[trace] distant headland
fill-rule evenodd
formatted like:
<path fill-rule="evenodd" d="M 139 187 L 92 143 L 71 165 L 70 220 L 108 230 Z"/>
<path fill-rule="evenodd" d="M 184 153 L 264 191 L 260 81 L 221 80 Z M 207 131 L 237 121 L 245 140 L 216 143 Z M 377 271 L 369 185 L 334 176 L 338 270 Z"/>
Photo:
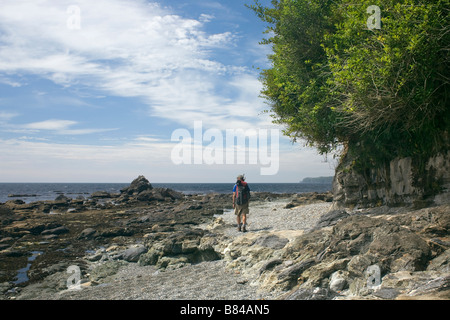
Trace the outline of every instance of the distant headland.
<path fill-rule="evenodd" d="M 333 180 L 334 177 L 332 176 L 328 176 L 324 177 L 307 177 L 303 179 L 300 183 L 308 183 L 325 184 L 331 184 Z"/>

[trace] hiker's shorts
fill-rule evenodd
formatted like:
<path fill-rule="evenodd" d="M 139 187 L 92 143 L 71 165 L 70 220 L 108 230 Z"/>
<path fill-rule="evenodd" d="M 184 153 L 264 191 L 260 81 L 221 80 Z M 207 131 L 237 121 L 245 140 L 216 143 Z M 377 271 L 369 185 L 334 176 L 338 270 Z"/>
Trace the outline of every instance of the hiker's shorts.
<path fill-rule="evenodd" d="M 235 215 L 240 215 L 238 216 L 244 215 L 248 215 L 249 213 L 249 202 L 245 203 L 247 204 L 239 205 L 235 204 Z"/>

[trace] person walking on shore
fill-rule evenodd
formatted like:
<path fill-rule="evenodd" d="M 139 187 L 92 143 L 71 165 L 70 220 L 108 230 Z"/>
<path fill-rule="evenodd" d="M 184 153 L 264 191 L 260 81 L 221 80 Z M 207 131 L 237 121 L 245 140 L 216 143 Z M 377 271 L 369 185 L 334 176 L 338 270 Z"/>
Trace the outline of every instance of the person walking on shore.
<path fill-rule="evenodd" d="M 233 206 L 234 212 L 237 218 L 238 231 L 246 232 L 247 220 L 247 216 L 249 213 L 249 209 L 250 189 L 245 179 L 244 175 L 240 175 L 237 177 L 237 181 L 233 188 L 233 197 L 232 195 L 233 202 Z"/>

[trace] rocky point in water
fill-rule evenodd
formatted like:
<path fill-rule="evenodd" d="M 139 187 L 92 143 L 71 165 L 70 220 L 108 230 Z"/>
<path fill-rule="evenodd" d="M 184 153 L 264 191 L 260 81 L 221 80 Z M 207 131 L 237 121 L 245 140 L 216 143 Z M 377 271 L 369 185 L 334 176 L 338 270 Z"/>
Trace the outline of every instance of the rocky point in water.
<path fill-rule="evenodd" d="M 188 263 L 219 258 L 217 254 L 209 248 L 202 248 L 199 244 L 207 232 L 196 229 L 198 225 L 211 222 L 214 215 L 223 213 L 223 209 L 231 209 L 230 194 L 186 195 L 168 188 L 154 188 L 144 176 L 139 176 L 127 187 L 121 190 L 119 194 L 110 194 L 106 192 L 96 192 L 86 198 L 73 199 L 61 194 L 53 201 L 40 201 L 27 203 L 17 200 L 12 200 L 0 204 L 0 292 L 3 298 L 14 297 L 20 292 L 21 288 L 40 281 L 59 272 L 67 278 L 67 268 L 72 265 L 78 265 L 83 273 L 88 272 L 91 263 L 101 261 L 107 256 L 111 264 L 116 264 L 120 261 L 139 262 L 143 264 L 154 263 L 162 267 L 183 262 Z M 18 270 L 28 268 L 23 276 L 18 277 Z M 33 252 L 42 253 L 34 257 Z M 64 289 L 65 283 L 57 289 Z M 31 265 L 29 259 L 33 256 Z M 91 283 L 95 284 L 98 278 Z"/>
<path fill-rule="evenodd" d="M 127 260 L 134 260 L 137 255 L 144 253 L 141 249 L 131 249 L 136 242 L 141 240 L 145 234 L 172 230 L 179 233 L 190 227 L 204 222 L 224 208 L 220 204 L 211 207 L 210 203 L 201 202 L 202 197 L 188 196 L 168 188 L 153 188 L 145 177 L 140 176 L 118 194 L 109 194 L 105 192 L 96 192 L 86 199 L 72 199 L 60 194 L 54 201 L 40 201 L 27 204 L 17 200 L 11 200 L 0 205 L 0 290 L 2 294 L 19 290 L 21 286 L 38 281 L 55 272 L 64 271 L 73 264 L 85 267 L 86 263 L 82 258 L 89 252 L 114 244 L 119 248 L 125 249 L 120 254 Z M 29 257 L 36 251 L 42 252 L 33 262 L 26 276 L 19 280 L 17 278 L 18 269 L 27 266 Z"/>

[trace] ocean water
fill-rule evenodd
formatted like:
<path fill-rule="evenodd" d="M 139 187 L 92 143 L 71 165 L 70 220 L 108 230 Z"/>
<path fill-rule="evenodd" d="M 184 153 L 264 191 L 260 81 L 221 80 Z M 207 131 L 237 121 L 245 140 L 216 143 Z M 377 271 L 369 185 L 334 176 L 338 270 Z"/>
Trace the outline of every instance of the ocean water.
<path fill-rule="evenodd" d="M 87 198 L 94 192 L 99 191 L 105 191 L 111 193 L 119 193 L 122 188 L 129 186 L 129 183 L 0 183 L 0 204 L 10 200 L 20 199 L 28 203 L 30 202 L 46 200 L 54 200 L 58 195 L 62 194 L 70 198 L 76 198 L 80 196 Z M 249 183 L 251 191 L 260 192 L 287 193 L 324 192 L 331 190 L 331 184 L 295 183 Z M 233 183 L 152 183 L 152 187 L 160 187 L 169 188 L 187 194 L 227 193 L 231 193 L 234 185 Z"/>

